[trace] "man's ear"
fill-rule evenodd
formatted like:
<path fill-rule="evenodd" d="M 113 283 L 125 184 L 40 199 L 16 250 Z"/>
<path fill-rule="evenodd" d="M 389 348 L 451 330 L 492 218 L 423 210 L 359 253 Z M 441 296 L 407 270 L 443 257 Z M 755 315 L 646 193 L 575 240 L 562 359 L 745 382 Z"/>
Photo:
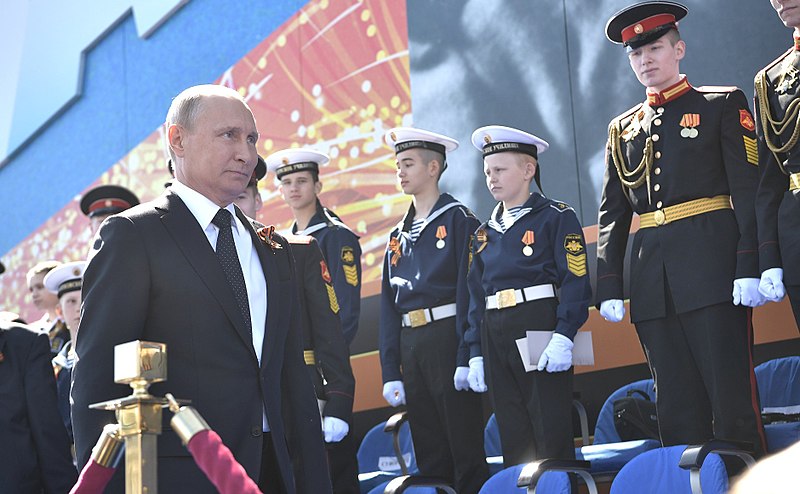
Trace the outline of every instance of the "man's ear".
<path fill-rule="evenodd" d="M 441 167 L 441 163 L 437 159 L 433 159 L 428 163 L 428 167 L 429 175 L 434 177 L 438 177 L 440 174 Z"/>
<path fill-rule="evenodd" d="M 683 40 L 679 40 L 674 47 L 676 51 L 676 59 L 679 61 L 683 59 L 685 55 L 686 48 L 686 44 Z"/>
<path fill-rule="evenodd" d="M 186 137 L 186 130 L 182 127 L 176 124 L 171 124 L 167 130 L 168 144 L 175 154 L 177 156 L 183 157 L 184 153 L 184 141 Z"/>
<path fill-rule="evenodd" d="M 525 171 L 524 178 L 532 180 L 535 175 L 536 169 L 538 165 L 534 159 L 526 159 L 525 164 Z"/>
<path fill-rule="evenodd" d="M 322 190 L 323 186 L 321 181 L 317 180 L 314 185 L 315 196 L 316 195 L 318 195 Z"/>
<path fill-rule="evenodd" d="M 256 188 L 255 199 L 255 211 L 257 212 L 261 210 L 263 206 L 263 201 L 261 197 L 260 193 Z"/>

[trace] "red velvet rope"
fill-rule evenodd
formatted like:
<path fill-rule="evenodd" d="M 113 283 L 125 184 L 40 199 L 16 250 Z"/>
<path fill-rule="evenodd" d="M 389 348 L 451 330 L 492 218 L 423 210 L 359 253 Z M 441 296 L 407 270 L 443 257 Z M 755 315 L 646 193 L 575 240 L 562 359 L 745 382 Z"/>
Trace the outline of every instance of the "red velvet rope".
<path fill-rule="evenodd" d="M 81 472 L 77 482 L 70 491 L 70 494 L 102 494 L 106 486 L 116 471 L 116 468 L 109 467 L 105 467 L 99 464 L 94 460 L 86 464 Z"/>
<path fill-rule="evenodd" d="M 249 477 L 244 469 L 235 459 L 229 449 L 225 446 L 217 433 L 212 430 L 203 430 L 192 437 L 187 446 L 194 458 L 196 463 L 221 494 L 262 494 L 255 482 Z"/>

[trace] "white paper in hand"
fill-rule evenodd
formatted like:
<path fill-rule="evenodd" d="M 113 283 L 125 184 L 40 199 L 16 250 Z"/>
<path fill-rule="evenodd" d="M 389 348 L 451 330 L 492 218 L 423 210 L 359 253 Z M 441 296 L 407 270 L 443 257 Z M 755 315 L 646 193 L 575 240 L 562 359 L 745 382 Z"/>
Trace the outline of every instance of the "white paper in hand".
<path fill-rule="evenodd" d="M 529 367 L 535 369 L 541 356 L 552 336 L 553 331 L 526 331 L 527 338 L 517 340 L 518 348 L 522 340 L 526 346 L 526 355 L 522 355 L 521 349 L 520 354 L 523 358 L 527 372 Z M 573 366 L 583 365 L 588 366 L 594 365 L 594 358 L 591 331 L 579 331 L 573 340 L 574 346 L 572 350 L 573 356 Z"/>
<path fill-rule="evenodd" d="M 525 369 L 525 372 L 529 372 L 537 370 L 538 358 L 535 363 L 531 364 L 531 359 L 529 358 L 529 354 L 527 338 L 521 338 L 516 340 L 515 340 L 521 359 Z"/>

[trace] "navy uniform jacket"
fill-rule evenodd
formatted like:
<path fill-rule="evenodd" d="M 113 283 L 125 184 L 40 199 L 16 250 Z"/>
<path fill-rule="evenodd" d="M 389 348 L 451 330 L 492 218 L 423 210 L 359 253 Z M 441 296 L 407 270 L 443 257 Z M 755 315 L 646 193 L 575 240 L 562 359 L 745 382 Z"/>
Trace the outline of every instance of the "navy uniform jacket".
<path fill-rule="evenodd" d="M 416 309 L 437 307 L 455 302 L 458 306 L 455 318 L 458 341 L 463 343 L 463 333 L 466 329 L 466 314 L 469 302 L 469 295 L 466 283 L 469 253 L 469 238 L 480 222 L 469 209 L 447 193 L 441 195 L 429 214 L 416 242 L 411 242 L 410 231 L 415 212 L 413 203 L 404 219 L 391 231 L 384 258 L 381 297 L 381 312 L 379 338 L 380 357 L 384 382 L 402 380 L 400 346 L 400 334 L 402 327 L 402 315 Z M 465 345 L 460 343 L 456 357 L 456 366 L 467 366 L 469 356 Z M 444 242 L 443 248 L 437 248 L 437 232 Z"/>
<path fill-rule="evenodd" d="M 486 297 L 506 289 L 519 289 L 542 284 L 553 284 L 558 290 L 557 324 L 553 331 L 572 339 L 588 317 L 588 308 L 591 296 L 591 288 L 587 269 L 585 245 L 581 226 L 573 209 L 564 203 L 548 199 L 537 193 L 533 193 L 522 207 L 521 214 L 507 231 L 503 234 L 498 221 L 502 214 L 502 203 L 497 205 L 489 221 L 480 226 L 472 239 L 471 256 L 468 279 L 470 300 L 469 311 L 469 328 L 465 336 L 470 352 L 470 358 L 481 355 L 481 326 L 485 310 Z M 523 239 L 530 230 L 528 240 L 533 252 L 530 256 L 524 255 L 523 250 L 526 245 Z"/>
<path fill-rule="evenodd" d="M 267 286 L 267 313 L 260 364 L 253 346 L 252 338 L 222 267 L 201 226 L 178 195 L 169 190 L 160 197 L 108 218 L 99 229 L 83 279 L 83 301 L 80 336 L 76 341 L 78 360 L 73 368 L 72 419 L 79 465 L 84 465 L 104 425 L 115 420 L 112 412 L 87 409 L 90 404 L 129 395 L 130 387 L 114 383 L 114 345 L 134 340 L 156 341 L 167 344 L 168 379 L 151 387 L 150 393 L 159 397 L 169 392 L 182 399 L 188 399 L 227 446 L 251 478 L 258 479 L 261 468 L 263 441 L 270 437 L 287 494 L 331 493 L 318 406 L 302 354 L 302 328 L 292 252 L 284 237 L 256 228 L 237 207 L 236 213 L 253 242 L 253 253 L 260 260 Z M 165 411 L 158 443 L 160 492 L 216 493 L 204 474 L 193 465 L 190 454 L 169 425 L 170 413 Z M 304 470 L 314 469 L 315 475 L 293 476 L 293 467 Z M 264 410 L 270 427 L 270 436 L 262 435 Z M 119 482 L 123 472 L 119 469 L 112 483 Z M 108 487 L 107 492 L 122 492 L 121 484 L 117 490 Z"/>
<path fill-rule="evenodd" d="M 764 83 L 763 103 L 756 88 L 756 120 L 760 169 L 762 175 L 756 201 L 758 224 L 760 267 L 762 271 L 774 267 L 784 267 L 784 280 L 787 284 L 800 285 L 800 206 L 796 195 L 799 191 L 790 192 L 788 174 L 800 173 L 800 148 L 797 144 L 776 156 L 767 146 L 764 135 L 780 147 L 784 147 L 797 128 L 797 120 L 793 116 L 783 133 L 777 135 L 769 123 L 763 125 L 764 119 L 783 120 L 789 105 L 797 100 L 800 92 L 800 52 L 793 47 L 763 69 L 756 77 L 756 87 L 760 77 Z"/>
<path fill-rule="evenodd" d="M 69 440 L 58 410 L 56 394 L 56 383 L 53 372 L 48 335 L 14 323 L 0 322 L 0 493 L 9 494 L 67 494 L 77 479 L 78 473 L 72 463 Z"/>
<path fill-rule="evenodd" d="M 736 88 L 692 88 L 684 78 L 687 92 L 664 103 L 642 103 L 616 118 L 609 127 L 609 133 L 617 120 L 622 133 L 618 140 L 626 170 L 634 170 L 642 160 L 647 137 L 651 138 L 654 159 L 650 176 L 650 199 L 646 182 L 634 190 L 623 186 L 611 153 L 613 148 L 609 137 L 606 152 L 606 166 L 599 218 L 597 285 L 597 301 L 623 298 L 623 262 L 633 213 L 640 214 L 692 200 L 730 194 L 735 210 L 719 210 L 683 219 L 657 227 L 641 229 L 635 235 L 632 250 L 630 287 L 631 299 L 631 320 L 635 322 L 666 317 L 665 280 L 669 284 L 676 311 L 681 313 L 724 302 L 730 302 L 734 279 L 759 276 L 754 201 L 758 177 L 754 125 L 744 93 Z M 698 121 L 696 138 L 681 137 L 682 123 Z"/>
<path fill-rule="evenodd" d="M 355 337 L 358 327 L 360 313 L 361 269 L 361 249 L 358 236 L 351 230 L 332 212 L 318 205 L 317 213 L 313 216 L 306 229 L 298 232 L 296 223 L 292 227 L 292 233 L 300 235 L 311 235 L 316 239 L 329 267 L 333 284 L 340 306 L 340 315 L 343 334 L 348 345 L 352 342 Z"/>
<path fill-rule="evenodd" d="M 351 422 L 355 382 L 350 364 L 348 348 L 341 331 L 341 324 L 338 314 L 340 310 L 329 271 L 316 240 L 310 236 L 287 235 L 294 256 L 300 303 L 302 307 L 303 345 L 305 351 L 314 351 L 315 363 L 311 365 L 306 362 L 319 399 L 327 400 L 322 415 L 337 417 L 349 423 Z"/>

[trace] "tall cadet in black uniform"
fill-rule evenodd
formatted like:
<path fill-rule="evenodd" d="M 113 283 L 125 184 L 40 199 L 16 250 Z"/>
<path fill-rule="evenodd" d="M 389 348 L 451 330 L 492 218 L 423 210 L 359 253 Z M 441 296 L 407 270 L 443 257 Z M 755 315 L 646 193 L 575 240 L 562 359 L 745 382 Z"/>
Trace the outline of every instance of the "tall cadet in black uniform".
<path fill-rule="evenodd" d="M 800 146 L 796 145 L 800 134 L 799 115 L 800 97 L 800 1 L 796 0 L 772 0 L 772 4 L 785 26 L 794 29 L 794 42 L 792 47 L 758 73 L 755 78 L 756 126 L 761 177 L 756 203 L 759 237 L 759 256 L 762 273 L 759 290 L 768 300 L 778 302 L 788 292 L 795 318 L 800 328 L 800 233 L 800 191 Z"/>
<path fill-rule="evenodd" d="M 349 359 L 349 352 L 342 333 L 339 317 L 339 305 L 332 285 L 329 271 L 316 240 L 310 236 L 286 235 L 294 257 L 302 320 L 304 359 L 310 374 L 319 403 L 333 489 L 334 494 L 356 494 L 360 492 L 358 480 L 357 448 L 349 433 L 352 416 L 355 382 Z M 259 156 L 257 166 L 245 191 L 234 201 L 248 217 L 254 218 L 262 205 L 257 182 L 267 174 L 267 162 Z M 271 160 L 274 167 L 281 161 Z M 304 475 L 308 472 L 296 472 L 297 475 Z"/>
<path fill-rule="evenodd" d="M 483 376 L 484 368 L 500 432 L 505 467 L 544 458 L 575 458 L 571 415 L 573 380 L 572 357 L 573 337 L 587 319 L 591 293 L 582 228 L 573 209 L 566 204 L 548 199 L 539 193 L 530 193 L 531 182 L 535 180 L 540 189 L 538 154 L 549 148 L 547 142 L 531 134 L 504 126 L 488 126 L 476 130 L 472 136 L 472 144 L 483 153 L 487 187 L 498 202 L 489 220 L 476 231 L 471 248 L 471 262 L 468 279 L 470 295 L 469 328 L 465 336 L 470 352 L 470 385 L 474 391 L 486 391 Z M 526 371 L 517 343 L 529 331 L 554 331 L 534 370 Z"/>
<path fill-rule="evenodd" d="M 623 263 L 633 212 L 640 216 L 640 226 L 633 243 L 630 282 L 631 315 L 656 383 L 658 420 L 662 442 L 666 445 L 704 442 L 712 437 L 752 442 L 757 455 L 764 452 L 763 431 L 751 356 L 753 339 L 750 308 L 764 302 L 758 290 L 758 259 L 754 205 L 758 175 L 754 125 L 744 94 L 734 87 L 693 88 L 678 69 L 686 48 L 675 27 L 688 9 L 673 2 L 647 2 L 624 9 L 613 16 L 605 26 L 609 40 L 627 46 L 630 64 L 640 83 L 647 88 L 647 100 L 612 120 L 609 127 L 605 175 L 599 217 L 597 292 L 601 315 L 616 323 L 623 318 Z"/>
<path fill-rule="evenodd" d="M 331 160 L 327 155 L 314 150 L 301 148 L 279 151 L 270 155 L 270 168 L 275 170 L 284 200 L 290 206 L 296 222 L 292 225 L 292 233 L 300 235 L 311 235 L 317 240 L 330 269 L 332 280 L 340 306 L 340 316 L 345 339 L 349 345 L 355 337 L 357 331 L 360 313 L 361 263 L 361 250 L 357 235 L 333 212 L 322 206 L 318 198 L 323 183 L 319 180 L 319 167 L 327 164 Z"/>
<path fill-rule="evenodd" d="M 404 218 L 390 233 L 383 265 L 379 343 L 385 399 L 392 407 L 406 403 L 417 463 L 422 474 L 451 480 L 460 494 L 477 493 L 488 475 L 483 446 L 483 416 L 480 396 L 468 390 L 468 355 L 462 341 L 469 299 L 466 283 L 469 238 L 479 222 L 468 208 L 448 194 L 440 194 L 438 181 L 446 166 L 446 153 L 457 148 L 457 141 L 435 133 L 411 128 L 395 128 L 386 133 L 385 140 L 396 152 L 398 181 L 404 193 L 413 196 L 413 201 Z"/>

